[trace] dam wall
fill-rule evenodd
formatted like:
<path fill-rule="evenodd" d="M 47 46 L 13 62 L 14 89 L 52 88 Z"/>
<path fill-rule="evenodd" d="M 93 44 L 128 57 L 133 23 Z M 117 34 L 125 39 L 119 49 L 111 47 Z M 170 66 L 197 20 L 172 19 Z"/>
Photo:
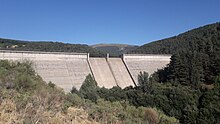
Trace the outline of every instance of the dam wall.
<path fill-rule="evenodd" d="M 169 65 L 171 55 L 167 55 L 149 54 L 124 54 L 123 56 L 123 60 L 125 63 L 129 71 L 129 72 L 137 85 L 138 83 L 138 76 L 140 73 L 145 71 L 146 72 L 150 75 L 152 74 L 159 69 L 161 69 L 167 65 L 168 63 Z"/>
<path fill-rule="evenodd" d="M 73 86 L 79 90 L 87 75 L 91 74 L 96 81 L 99 87 L 111 88 L 114 86 L 118 86 L 122 88 L 129 86 L 135 86 L 138 82 L 137 75 L 144 71 L 151 74 L 158 69 L 165 67 L 170 61 L 170 55 L 157 55 L 149 54 L 145 55 L 129 54 L 124 54 L 122 58 L 108 58 L 108 54 L 106 58 L 99 58 L 89 57 L 89 54 L 85 53 L 75 53 L 53 52 L 47 52 L 25 51 L 12 51 L 0 50 L 0 60 L 4 60 L 21 61 L 29 60 L 33 63 L 33 67 L 37 73 L 42 77 L 42 79 L 48 83 L 51 82 L 64 89 L 65 92 L 69 92 Z"/>

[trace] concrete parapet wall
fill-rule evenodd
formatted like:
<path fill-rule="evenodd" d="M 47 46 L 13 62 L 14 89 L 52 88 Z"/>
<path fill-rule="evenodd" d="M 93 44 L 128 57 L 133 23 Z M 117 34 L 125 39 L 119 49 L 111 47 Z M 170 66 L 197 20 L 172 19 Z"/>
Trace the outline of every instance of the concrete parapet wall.
<path fill-rule="evenodd" d="M 14 60 L 21 60 L 25 59 L 32 60 L 65 60 L 63 59 L 68 60 L 76 59 L 80 58 L 85 59 L 87 58 L 87 53 L 72 54 L 64 53 L 58 53 L 54 52 L 56 53 L 48 52 L 33 52 L 29 51 L 25 52 L 19 51 L 0 51 L 0 57 L 1 59 Z"/>
<path fill-rule="evenodd" d="M 123 57 L 124 60 L 129 59 L 134 59 L 143 60 L 147 60 L 162 61 L 170 61 L 170 59 L 171 55 L 166 55 L 160 54 L 162 55 L 158 54 L 124 54 Z"/>

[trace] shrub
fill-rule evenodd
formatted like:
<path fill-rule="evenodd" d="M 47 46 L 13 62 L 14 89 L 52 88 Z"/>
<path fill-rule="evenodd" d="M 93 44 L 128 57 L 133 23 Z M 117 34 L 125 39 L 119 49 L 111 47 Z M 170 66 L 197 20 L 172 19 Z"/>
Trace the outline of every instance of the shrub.
<path fill-rule="evenodd" d="M 73 94 L 76 93 L 74 94 L 78 94 L 78 90 L 74 87 L 73 86 L 70 92 Z"/>
<path fill-rule="evenodd" d="M 86 78 L 81 87 L 79 91 L 79 93 L 83 98 L 92 100 L 94 103 L 99 97 L 97 91 L 98 87 L 96 82 L 90 74 L 87 76 L 86 77 Z"/>
<path fill-rule="evenodd" d="M 15 79 L 15 82 L 14 80 L 16 90 L 20 91 L 24 91 L 22 90 L 26 91 L 29 90 L 35 86 L 33 85 L 35 85 L 33 81 L 29 75 L 21 74 L 22 75 L 18 75 Z"/>
<path fill-rule="evenodd" d="M 78 107 L 82 105 L 83 105 L 83 100 L 76 94 L 69 93 L 65 96 L 67 97 L 66 100 L 67 101 L 71 103 L 71 105 L 78 106 Z"/>
<path fill-rule="evenodd" d="M 147 122 L 148 120 L 149 124 L 158 124 L 159 122 L 159 116 L 157 112 L 155 110 L 151 108 L 146 108 L 145 111 L 145 118 Z"/>
<path fill-rule="evenodd" d="M 138 80 L 139 86 L 143 86 L 148 84 L 149 82 L 149 74 L 146 72 L 140 72 L 140 74 L 138 76 Z"/>
<path fill-rule="evenodd" d="M 51 86 L 49 87 L 54 88 L 55 86 L 55 84 L 50 81 L 49 80 L 48 86 Z"/>

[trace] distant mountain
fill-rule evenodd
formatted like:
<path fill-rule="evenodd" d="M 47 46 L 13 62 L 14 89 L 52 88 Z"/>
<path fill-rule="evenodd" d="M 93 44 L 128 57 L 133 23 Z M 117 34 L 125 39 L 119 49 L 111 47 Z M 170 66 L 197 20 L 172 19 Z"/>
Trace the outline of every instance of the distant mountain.
<path fill-rule="evenodd" d="M 168 38 L 157 41 L 152 42 L 139 47 L 136 49 L 129 52 L 132 53 L 138 53 L 151 54 L 149 53 L 158 54 L 172 54 L 180 50 L 185 49 L 200 51 L 200 49 L 208 49 L 206 48 L 202 48 L 205 47 L 213 46 L 212 50 L 213 49 L 219 51 L 220 47 L 220 22 L 219 22 L 217 23 L 216 23 L 208 25 L 191 30 L 173 37 Z"/>
<path fill-rule="evenodd" d="M 105 54 L 98 50 L 91 47 L 87 45 L 81 44 L 73 44 L 57 42 L 39 41 L 38 42 L 24 41 L 18 40 L 6 39 L 0 38 L 0 49 L 3 50 L 13 50 L 30 51 L 37 51 L 54 52 L 68 52 L 85 53 L 90 53 L 91 56 L 105 56 Z"/>
<path fill-rule="evenodd" d="M 139 46 L 124 44 L 95 44 L 97 45 L 92 45 L 92 47 L 105 53 L 108 53 L 112 56 L 118 56 L 124 53 L 126 53 L 133 50 L 137 48 Z"/>

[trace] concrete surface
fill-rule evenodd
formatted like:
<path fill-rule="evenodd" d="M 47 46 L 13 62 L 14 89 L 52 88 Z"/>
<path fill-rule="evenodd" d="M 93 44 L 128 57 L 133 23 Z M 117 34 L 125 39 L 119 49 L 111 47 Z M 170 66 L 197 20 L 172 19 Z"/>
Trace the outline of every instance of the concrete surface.
<path fill-rule="evenodd" d="M 94 75 L 94 77 L 98 85 L 98 86 L 108 88 L 112 88 L 113 86 L 117 86 L 116 82 L 111 71 L 107 62 L 105 58 L 91 58 L 91 56 L 89 60 L 91 65 L 90 64 L 91 68 L 91 69 Z"/>
<path fill-rule="evenodd" d="M 108 61 L 114 76 L 116 80 L 117 85 L 121 87 L 122 88 L 124 88 L 131 85 L 132 86 L 134 86 L 134 83 L 131 78 L 121 58 L 109 58 Z"/>
<path fill-rule="evenodd" d="M 152 74 L 159 69 L 161 69 L 167 65 L 170 61 L 170 55 L 157 55 L 151 54 L 143 55 L 125 54 L 123 59 L 124 59 L 125 62 L 132 76 L 135 81 L 136 84 L 138 84 L 138 78 L 137 78 L 140 73 L 144 71 L 149 73 L 150 76 Z"/>

